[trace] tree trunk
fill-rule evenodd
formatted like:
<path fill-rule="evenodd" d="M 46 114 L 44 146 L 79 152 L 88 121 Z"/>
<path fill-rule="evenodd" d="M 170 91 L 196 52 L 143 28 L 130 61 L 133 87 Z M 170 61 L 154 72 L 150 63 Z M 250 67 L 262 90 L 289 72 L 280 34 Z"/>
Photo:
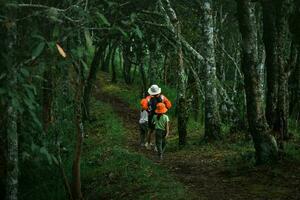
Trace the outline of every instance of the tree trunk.
<path fill-rule="evenodd" d="M 104 59 L 103 57 L 103 63 L 101 67 L 101 70 L 105 72 L 109 73 L 110 63 L 112 51 L 113 51 L 111 43 L 109 43 L 107 47 L 107 53 L 105 48 L 104 54 L 104 56 L 106 52 L 106 55 Z"/>
<path fill-rule="evenodd" d="M 116 69 L 115 57 L 117 50 L 117 48 L 115 48 L 113 53 L 112 56 L 112 62 L 111 60 L 112 64 L 112 83 L 116 83 L 117 82 L 117 78 Z"/>
<path fill-rule="evenodd" d="M 300 74 L 300 58 L 299 51 L 300 53 L 299 45 L 297 48 L 299 49 L 298 52 L 297 60 L 295 66 L 295 68 L 291 76 L 290 83 L 291 96 L 290 100 L 290 104 L 289 108 L 290 112 L 289 112 L 291 117 L 299 121 L 300 123 L 300 78 L 299 80 Z"/>
<path fill-rule="evenodd" d="M 49 124 L 51 121 L 52 100 L 52 74 L 51 65 L 48 70 L 47 68 L 44 72 L 43 79 L 44 77 L 43 84 L 43 119 L 44 131 L 47 132 Z"/>
<path fill-rule="evenodd" d="M 18 200 L 18 186 L 19 182 L 18 179 L 19 169 L 18 162 L 19 164 L 18 153 L 19 150 L 18 147 L 17 118 L 17 109 L 13 98 L 16 98 L 10 96 L 6 105 L 7 118 L 6 125 L 6 143 L 7 147 L 6 164 L 7 169 L 6 174 L 6 200 Z M 17 67 L 15 59 L 15 53 L 14 53 L 17 48 L 17 27 L 15 21 L 12 19 L 8 19 L 9 25 L 10 26 L 6 26 L 6 45 L 7 50 L 6 54 L 7 58 L 8 80 L 8 86 L 11 94 L 17 94 Z"/>
<path fill-rule="evenodd" d="M 277 79 L 278 81 L 278 71 L 277 54 L 278 54 L 275 41 L 277 37 L 277 33 L 276 29 L 275 20 L 276 15 L 274 7 L 275 7 L 273 1 L 268 0 L 264 0 L 262 6 L 263 4 L 263 22 L 264 20 L 263 29 L 264 27 L 263 40 L 265 45 L 266 53 L 266 58 L 265 62 L 267 78 L 267 82 L 266 105 L 266 117 L 268 124 L 272 127 L 275 121 L 276 117 L 276 106 L 277 100 L 278 84 Z"/>
<path fill-rule="evenodd" d="M 186 143 L 187 128 L 188 116 L 189 111 L 186 93 L 187 87 L 187 76 L 184 65 L 183 60 L 182 44 L 180 41 L 181 30 L 179 21 L 174 10 L 171 6 L 169 0 L 165 0 L 166 8 L 167 9 L 164 9 L 162 5 L 161 6 L 162 10 L 167 10 L 166 11 L 167 15 L 164 16 L 167 18 L 167 21 L 170 21 L 175 29 L 176 36 L 175 37 L 178 42 L 176 48 L 178 59 L 178 88 L 177 99 L 178 103 L 177 108 L 178 122 L 179 144 L 180 145 L 185 145 Z"/>
<path fill-rule="evenodd" d="M 125 83 L 129 85 L 132 83 L 132 74 L 131 76 L 132 62 L 130 60 L 132 57 L 131 45 L 128 41 L 127 43 L 124 43 L 123 48 L 123 62 L 124 60 L 123 67 L 123 75 Z"/>
<path fill-rule="evenodd" d="M 214 26 L 212 6 L 212 0 L 203 0 L 203 12 L 204 18 L 203 22 L 204 34 L 204 41 L 206 41 L 206 52 L 205 50 L 206 63 L 205 70 L 206 68 L 205 95 L 205 139 L 210 140 L 215 140 L 220 138 L 220 120 L 218 104 L 217 91 L 216 82 L 217 84 L 216 67 L 215 55 L 214 36 Z"/>
<path fill-rule="evenodd" d="M 80 168 L 82 147 L 84 135 L 84 129 L 82 119 L 82 112 L 81 108 L 82 102 L 82 94 L 83 86 L 82 81 L 80 77 L 81 71 L 81 66 L 78 65 L 77 68 L 78 68 L 77 81 L 77 86 L 75 98 L 75 114 L 76 120 L 75 118 L 76 128 L 76 141 L 75 154 L 72 167 L 72 194 L 73 200 L 81 200 L 83 199 L 81 189 L 81 175 Z"/>
<path fill-rule="evenodd" d="M 282 139 L 287 139 L 288 137 L 288 76 L 289 66 L 286 64 L 287 60 L 286 53 L 288 41 L 288 22 L 291 11 L 291 0 L 278 0 L 274 1 L 268 0 L 263 0 L 262 3 L 263 7 L 264 27 L 264 40 L 266 51 L 267 86 L 266 116 L 270 127 L 276 132 L 278 137 Z"/>
<path fill-rule="evenodd" d="M 101 57 L 103 54 L 103 49 L 99 46 L 96 50 L 92 61 L 88 77 L 84 88 L 83 101 L 83 119 L 85 120 L 89 119 L 90 115 L 89 105 L 92 88 L 97 76 L 97 72 L 101 61 Z"/>
<path fill-rule="evenodd" d="M 19 161 L 18 154 L 19 150 L 18 145 L 19 139 L 18 141 L 17 110 L 16 104 L 15 102 L 19 99 L 14 99 L 17 92 L 18 82 L 17 77 L 18 69 L 16 53 L 17 45 L 17 25 L 14 18 L 16 17 L 14 12 L 8 8 L 7 13 L 6 13 L 8 17 L 7 22 L 7 26 L 3 26 L 5 35 L 4 48 L 2 51 L 4 51 L 5 59 L 4 63 L 6 64 L 7 74 L 7 81 L 8 87 L 10 91 L 10 95 L 6 98 L 5 106 L 7 116 L 5 129 L 6 127 L 6 197 L 4 197 L 8 200 L 18 200 L 19 170 Z"/>
<path fill-rule="evenodd" d="M 177 47 L 178 61 L 178 104 L 177 108 L 178 116 L 178 125 L 179 141 L 179 145 L 184 145 L 186 144 L 187 126 L 189 109 L 188 107 L 186 89 L 187 91 L 187 75 L 185 71 L 183 60 L 183 54 L 181 45 L 180 43 Z M 178 30 L 177 29 L 179 35 L 180 33 L 180 24 L 177 24 Z"/>
<path fill-rule="evenodd" d="M 159 75 L 158 72 L 159 71 L 158 69 L 157 54 L 158 54 L 157 52 L 158 50 L 156 38 L 152 37 L 150 42 L 149 45 L 149 63 L 148 74 L 149 82 L 151 85 L 154 84 L 158 84 Z"/>
<path fill-rule="evenodd" d="M 168 77 L 169 79 L 168 72 L 168 63 L 169 53 L 166 53 L 164 57 L 163 72 L 163 81 L 166 86 L 168 83 Z"/>
<path fill-rule="evenodd" d="M 256 21 L 254 11 L 254 6 L 251 0 L 237 0 L 237 5 L 239 25 L 242 37 L 242 69 L 244 76 L 244 81 L 246 94 L 247 108 L 247 114 L 249 126 L 250 131 L 253 139 L 254 145 L 256 152 L 256 160 L 258 164 L 268 162 L 274 159 L 277 155 L 278 150 L 276 141 L 274 137 L 270 134 L 263 109 L 263 104 L 259 88 L 259 76 L 257 70 L 258 61 L 257 52 L 257 40 Z"/>

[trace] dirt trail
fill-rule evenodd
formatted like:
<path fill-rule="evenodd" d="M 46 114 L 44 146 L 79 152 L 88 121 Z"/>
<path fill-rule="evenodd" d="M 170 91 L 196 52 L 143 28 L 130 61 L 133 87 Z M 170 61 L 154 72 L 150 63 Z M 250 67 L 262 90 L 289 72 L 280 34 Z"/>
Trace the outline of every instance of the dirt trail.
<path fill-rule="evenodd" d="M 142 154 L 167 169 L 173 177 L 185 185 L 186 188 L 189 193 L 189 199 L 214 200 L 268 200 L 299 199 L 296 195 L 291 195 L 299 189 L 299 179 L 291 186 L 294 187 L 293 192 L 289 190 L 290 185 L 288 184 L 279 185 L 275 182 L 273 187 L 270 176 L 268 168 L 253 169 L 245 172 L 247 174 L 241 174 L 231 175 L 224 171 L 224 167 L 220 160 L 211 157 L 206 154 L 202 154 L 201 151 L 190 152 L 187 154 L 183 154 L 179 152 L 166 152 L 164 160 L 159 162 L 155 153 L 155 152 L 142 149 L 138 146 L 139 136 L 139 129 L 138 125 L 139 111 L 131 109 L 128 103 L 117 97 L 107 93 L 103 93 L 100 88 L 96 88 L 96 98 L 111 105 L 116 113 L 121 117 L 125 127 L 128 131 L 128 148 Z M 272 198 L 269 197 L 273 189 L 278 193 L 272 194 Z M 290 177 L 287 177 L 285 181 L 288 181 Z"/>

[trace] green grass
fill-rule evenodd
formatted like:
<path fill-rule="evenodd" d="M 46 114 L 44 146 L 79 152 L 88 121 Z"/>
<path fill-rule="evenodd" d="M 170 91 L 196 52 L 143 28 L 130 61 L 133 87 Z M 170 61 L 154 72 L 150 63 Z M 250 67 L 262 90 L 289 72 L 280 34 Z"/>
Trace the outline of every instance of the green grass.
<path fill-rule="evenodd" d="M 110 106 L 100 102 L 94 104 L 93 110 L 96 120 L 88 126 L 89 137 L 85 142 L 85 147 L 83 157 L 82 173 L 84 189 L 86 195 L 86 199 L 186 199 L 185 191 L 182 185 L 178 183 L 169 176 L 167 172 L 151 161 L 140 155 L 130 151 L 126 147 L 126 132 L 117 116 L 113 112 Z"/>

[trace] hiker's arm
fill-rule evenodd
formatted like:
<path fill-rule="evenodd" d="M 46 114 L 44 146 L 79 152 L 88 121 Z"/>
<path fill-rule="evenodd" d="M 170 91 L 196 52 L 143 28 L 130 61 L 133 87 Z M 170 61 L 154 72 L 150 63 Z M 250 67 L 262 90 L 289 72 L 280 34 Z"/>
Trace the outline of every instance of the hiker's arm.
<path fill-rule="evenodd" d="M 169 120 L 166 125 L 166 137 L 170 136 L 169 135 Z"/>
<path fill-rule="evenodd" d="M 167 109 L 170 109 L 172 106 L 171 102 L 169 101 L 171 100 L 166 99 L 168 98 L 164 96 L 164 102 L 162 102 L 166 105 Z"/>

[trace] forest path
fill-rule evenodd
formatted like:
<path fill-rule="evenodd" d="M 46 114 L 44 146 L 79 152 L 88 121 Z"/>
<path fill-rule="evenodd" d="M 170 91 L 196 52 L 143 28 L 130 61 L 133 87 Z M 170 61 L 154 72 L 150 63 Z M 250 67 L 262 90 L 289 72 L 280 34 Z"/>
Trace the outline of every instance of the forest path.
<path fill-rule="evenodd" d="M 288 184 L 291 179 L 290 176 L 283 176 L 278 178 L 276 174 L 267 167 L 247 169 L 236 173 L 231 173 L 224 167 L 224 155 L 227 151 L 222 148 L 214 148 L 212 152 L 207 152 L 205 148 L 197 147 L 194 151 L 193 149 L 185 150 L 168 150 L 168 145 L 163 161 L 159 161 L 156 152 L 142 148 L 138 145 L 139 139 L 139 127 L 138 123 L 139 115 L 139 110 L 133 108 L 129 103 L 109 92 L 105 92 L 98 86 L 95 90 L 95 95 L 96 99 L 111 105 L 113 109 L 120 117 L 126 130 L 128 135 L 127 140 L 127 145 L 128 149 L 136 152 L 142 154 L 167 170 L 173 177 L 184 185 L 188 192 L 187 199 L 216 200 L 268 200 L 299 199 L 296 194 L 299 189 L 299 181 L 298 177 L 294 183 Z M 286 170 L 291 170 L 300 172 L 293 167 Z M 111 84 L 108 77 L 105 84 Z M 135 102 L 130 103 L 134 104 Z"/>

